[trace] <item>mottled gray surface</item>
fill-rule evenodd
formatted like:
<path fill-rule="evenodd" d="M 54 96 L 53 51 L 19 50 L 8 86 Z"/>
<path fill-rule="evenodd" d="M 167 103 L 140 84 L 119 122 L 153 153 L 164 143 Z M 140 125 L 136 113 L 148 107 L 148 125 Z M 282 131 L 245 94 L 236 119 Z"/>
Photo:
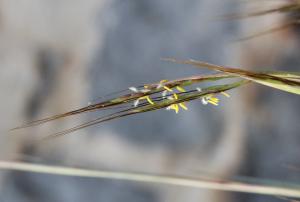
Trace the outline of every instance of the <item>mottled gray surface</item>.
<path fill-rule="evenodd" d="M 234 1 L 210 0 L 192 0 L 188 1 L 176 0 L 114 0 L 106 9 L 98 13 L 97 28 L 103 39 L 88 70 L 88 79 L 90 87 L 90 100 L 114 91 L 146 83 L 192 75 L 204 72 L 195 68 L 166 62 L 159 60 L 164 57 L 191 58 L 212 62 L 218 64 L 237 64 L 236 50 L 231 48 L 233 40 L 238 38 L 238 28 L 239 22 L 221 21 L 212 20 L 217 16 L 235 11 L 237 6 Z M 121 119 L 93 127 L 88 130 L 92 135 L 84 138 L 92 141 L 96 138 L 100 138 L 106 131 L 110 131 L 123 141 L 134 145 L 142 151 L 152 147 L 160 147 L 167 148 L 174 156 L 170 164 L 174 172 L 180 169 L 186 165 L 179 165 L 183 160 L 176 162 L 176 154 L 193 153 L 194 157 L 209 159 L 214 156 L 222 139 L 225 125 L 238 114 L 238 105 L 242 101 L 234 92 L 232 100 L 222 99 L 220 107 L 204 106 L 198 101 L 189 104 L 189 111 L 177 114 L 163 110 Z M 242 129 L 247 131 L 243 137 L 229 143 L 229 147 L 241 144 L 245 153 L 239 161 L 241 165 L 232 166 L 238 170 L 221 167 L 215 170 L 226 170 L 224 176 L 240 174 L 248 176 L 299 182 L 300 176 L 299 171 L 290 170 L 290 166 L 299 167 L 300 124 L 299 96 L 292 95 L 262 87 L 258 93 L 258 99 L 254 105 L 258 107 L 259 114 L 241 114 L 248 122 L 242 126 L 237 124 L 236 128 L 246 126 Z M 166 201 L 162 195 L 163 189 L 135 184 L 105 180 L 81 179 L 77 178 L 18 173 L 10 173 L 4 180 L 0 195 L 0 201 L 47 201 L 105 201 L 109 202 L 130 201 L 148 202 L 153 201 Z M 297 54 L 281 59 L 281 63 L 273 66 L 292 67 L 299 71 Z M 183 170 L 195 175 L 209 160 L 193 164 L 193 158 L 186 160 L 187 168 Z M 237 196 L 236 201 L 278 201 L 273 197 L 249 196 L 242 194 Z M 31 107 L 31 116 L 40 110 L 36 103 L 43 102 L 43 90 L 39 90 L 41 94 L 35 94 Z M 63 157 L 53 155 L 37 161 L 57 164 L 64 163 Z M 198 201 L 202 199 L 201 193 L 199 198 L 186 197 L 185 201 Z M 227 149 L 224 149 L 222 161 L 227 161 Z M 175 198 L 182 192 L 170 192 Z M 100 163 L 95 165 L 106 168 L 99 158 Z M 27 152 L 31 155 L 37 154 L 34 150 Z M 206 201 L 223 201 L 210 198 Z M 51 74 L 47 74 L 46 79 L 51 79 Z M 88 117 L 94 117 L 101 114 L 97 113 Z M 231 105 L 232 112 L 226 108 Z M 87 146 L 82 147 L 87 150 L 91 148 Z M 135 165 L 141 162 L 130 162 Z M 215 168 L 219 165 L 212 163 Z M 108 159 L 112 154 L 107 154 Z"/>

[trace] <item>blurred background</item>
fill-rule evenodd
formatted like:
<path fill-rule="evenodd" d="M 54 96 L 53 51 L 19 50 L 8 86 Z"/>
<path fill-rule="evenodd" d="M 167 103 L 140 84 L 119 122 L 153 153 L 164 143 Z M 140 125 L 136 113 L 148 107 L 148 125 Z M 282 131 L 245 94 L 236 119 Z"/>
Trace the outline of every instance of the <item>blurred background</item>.
<path fill-rule="evenodd" d="M 299 71 L 299 29 L 295 27 L 245 41 L 239 39 L 281 24 L 293 18 L 282 13 L 240 20 L 222 20 L 222 16 L 234 13 L 244 13 L 268 9 L 290 2 L 286 0 L 269 1 L 205 0 L 72 0 L 0 0 L 0 89 L 1 94 L 0 151 L 1 160 L 10 160 L 88 168 L 189 176 L 196 177 L 214 177 L 232 179 L 241 176 L 296 182 L 300 181 L 300 124 L 299 96 L 252 84 L 232 91 L 230 99 L 223 98 L 219 107 L 202 105 L 199 101 L 188 103 L 189 111 L 177 114 L 162 110 L 138 115 L 109 122 L 41 143 L 38 139 L 101 115 L 97 112 L 54 122 L 22 131 L 14 135 L 8 134 L 7 130 L 25 122 L 75 109 L 98 101 L 100 96 L 132 86 L 154 82 L 164 79 L 173 79 L 207 72 L 193 67 L 165 62 L 160 58 L 196 59 L 218 64 L 257 70 L 263 69 Z M 110 180 L 88 179 L 15 172 L 0 172 L 0 201 L 6 202 L 53 201 L 105 201 L 109 202 L 130 201 L 135 202 L 170 201 L 283 201 L 274 197 L 153 185 Z"/>

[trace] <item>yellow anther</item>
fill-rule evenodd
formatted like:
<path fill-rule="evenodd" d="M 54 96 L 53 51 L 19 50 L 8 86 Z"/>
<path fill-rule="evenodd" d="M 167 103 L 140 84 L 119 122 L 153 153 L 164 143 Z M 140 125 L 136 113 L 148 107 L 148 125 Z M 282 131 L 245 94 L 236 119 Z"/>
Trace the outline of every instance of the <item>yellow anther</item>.
<path fill-rule="evenodd" d="M 173 95 L 176 100 L 178 99 L 178 96 L 175 92 Z"/>
<path fill-rule="evenodd" d="M 181 92 L 185 92 L 187 91 L 183 88 L 179 86 L 176 86 L 176 89 Z"/>
<path fill-rule="evenodd" d="M 166 86 L 163 86 L 164 89 L 170 92 L 174 91 L 170 88 Z"/>
<path fill-rule="evenodd" d="M 227 97 L 231 97 L 230 96 L 229 94 L 225 92 L 221 92 L 221 94 Z"/>
<path fill-rule="evenodd" d="M 161 80 L 157 86 L 155 87 L 158 89 L 164 87 L 164 84 L 162 83 L 165 83 L 169 80 Z M 166 88 L 165 87 L 165 89 L 166 89 Z"/>
<path fill-rule="evenodd" d="M 172 104 L 166 108 L 168 109 L 166 110 L 171 110 L 171 109 L 175 111 L 176 113 L 176 115 L 179 111 L 179 109 L 180 107 L 185 110 L 189 110 L 188 109 L 184 102 L 177 104 Z"/>
<path fill-rule="evenodd" d="M 175 105 L 175 109 L 176 115 L 179 111 L 179 106 L 177 105 Z"/>
<path fill-rule="evenodd" d="M 212 97 L 207 99 L 210 100 L 214 102 L 218 102 L 219 100 L 219 99 L 215 97 Z"/>
<path fill-rule="evenodd" d="M 182 109 L 187 110 L 188 110 L 188 109 L 184 102 L 180 103 L 179 104 L 179 105 Z"/>
<path fill-rule="evenodd" d="M 149 96 L 146 96 L 147 101 L 152 105 L 156 104 L 151 100 L 151 98 Z"/>
<path fill-rule="evenodd" d="M 213 101 L 211 100 L 207 100 L 207 102 L 212 104 L 216 106 L 218 106 L 218 102 Z"/>
<path fill-rule="evenodd" d="M 202 102 L 205 106 L 208 102 L 209 103 L 213 105 L 218 106 L 219 100 L 218 98 L 214 97 L 214 94 L 210 94 L 202 98 Z"/>
<path fill-rule="evenodd" d="M 179 112 L 179 108 L 177 104 L 173 104 L 170 106 L 171 107 L 169 108 L 174 110 L 176 114 Z"/>
<path fill-rule="evenodd" d="M 152 105 L 156 104 L 151 100 L 150 96 L 144 96 L 137 99 L 140 100 L 145 99 Z"/>

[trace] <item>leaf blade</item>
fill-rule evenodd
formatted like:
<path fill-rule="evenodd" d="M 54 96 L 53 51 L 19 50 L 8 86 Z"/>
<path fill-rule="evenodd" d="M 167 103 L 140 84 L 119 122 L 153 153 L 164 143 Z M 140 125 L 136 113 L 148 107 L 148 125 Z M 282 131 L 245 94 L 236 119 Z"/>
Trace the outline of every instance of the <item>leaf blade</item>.
<path fill-rule="evenodd" d="M 246 70 L 245 70 L 238 68 L 234 68 L 216 65 L 213 64 L 200 61 L 192 60 L 182 60 L 182 61 L 171 58 L 167 58 L 166 61 L 175 62 L 175 63 L 192 65 L 201 68 L 205 68 L 230 74 L 233 75 L 267 86 L 274 88 L 291 93 L 300 95 L 300 83 L 299 76 L 300 75 L 296 74 L 289 73 L 289 77 L 286 76 L 287 74 L 286 72 L 280 76 L 280 73 L 279 76 L 277 71 L 276 74 L 278 75 L 273 75 L 269 72 L 270 73 L 264 73 Z"/>

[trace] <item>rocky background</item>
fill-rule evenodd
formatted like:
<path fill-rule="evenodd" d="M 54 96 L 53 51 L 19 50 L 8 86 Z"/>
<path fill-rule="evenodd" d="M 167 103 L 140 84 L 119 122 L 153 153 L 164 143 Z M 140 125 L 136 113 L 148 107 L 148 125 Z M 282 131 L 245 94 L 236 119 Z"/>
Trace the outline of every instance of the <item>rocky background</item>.
<path fill-rule="evenodd" d="M 0 0 L 0 72 L 1 150 L 0 154 L 1 160 L 14 160 L 55 165 L 62 165 L 87 168 L 167 174 L 177 174 L 200 177 L 205 173 L 210 176 L 233 178 L 240 175 L 265 179 L 284 180 L 299 182 L 300 126 L 299 96 L 253 85 L 232 92 L 230 99 L 223 98 L 219 107 L 202 105 L 199 101 L 188 103 L 189 111 L 177 114 L 162 110 L 113 121 L 42 143 L 36 143 L 37 139 L 101 115 L 97 112 L 47 124 L 11 135 L 6 130 L 28 121 L 78 108 L 98 101 L 100 96 L 132 86 L 167 79 L 171 79 L 207 72 L 192 67 L 164 62 L 160 58 L 171 57 L 182 59 L 191 58 L 224 65 L 229 65 L 252 69 L 275 69 L 299 71 L 299 37 L 296 27 L 248 41 L 236 42 L 240 38 L 277 25 L 289 19 L 289 16 L 275 15 L 251 19 L 227 21 L 218 19 L 226 14 L 269 8 L 276 5 L 273 1 L 197 0 L 182 1 L 178 0 L 79 0 L 75 1 L 63 0 L 28 0 L 21 2 L 14 0 Z M 173 187 L 147 185 L 110 180 L 87 179 L 14 172 L 0 172 L 0 201 L 73 201 L 107 201 L 111 202 L 130 201 L 282 201 L 278 198 Z"/>

